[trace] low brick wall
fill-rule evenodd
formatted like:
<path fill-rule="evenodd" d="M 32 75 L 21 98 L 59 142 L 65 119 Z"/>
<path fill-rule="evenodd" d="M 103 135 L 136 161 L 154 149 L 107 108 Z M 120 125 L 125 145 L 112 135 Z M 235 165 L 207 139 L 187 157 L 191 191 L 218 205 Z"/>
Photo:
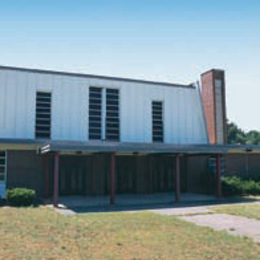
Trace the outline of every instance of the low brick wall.
<path fill-rule="evenodd" d="M 256 178 L 260 180 L 260 155 L 256 154 L 230 154 L 226 156 L 226 175 L 229 176 L 237 176 L 245 178 L 251 178 L 255 179 Z"/>

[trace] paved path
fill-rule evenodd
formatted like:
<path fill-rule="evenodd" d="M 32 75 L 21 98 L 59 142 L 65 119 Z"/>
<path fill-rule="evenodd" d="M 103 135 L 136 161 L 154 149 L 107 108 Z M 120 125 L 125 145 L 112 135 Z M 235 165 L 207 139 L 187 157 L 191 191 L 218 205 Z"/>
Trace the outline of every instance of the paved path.
<path fill-rule="evenodd" d="M 158 213 L 162 215 L 172 215 L 179 216 L 186 215 L 203 214 L 208 214 L 213 212 L 212 210 L 208 209 L 209 208 L 202 206 L 204 207 L 191 207 L 173 208 L 167 208 L 161 209 L 149 210 L 155 213 Z"/>
<path fill-rule="evenodd" d="M 177 216 L 183 220 L 193 223 L 197 225 L 210 227 L 214 229 L 219 231 L 223 230 L 229 233 L 229 234 L 249 237 L 253 239 L 254 242 L 260 243 L 260 220 L 250 219 L 245 217 L 225 214 L 219 214 L 214 212 L 214 205 L 211 210 L 211 206 L 200 206 L 198 207 L 169 208 L 152 210 L 150 211 L 164 215 L 172 215 Z M 253 202 L 252 204 L 259 204 L 259 202 Z"/>
<path fill-rule="evenodd" d="M 202 215 L 184 216 L 180 216 L 181 219 L 194 223 L 201 226 L 207 226 L 212 228 L 216 230 L 224 230 L 230 234 L 235 235 L 250 237 L 251 238 L 256 242 L 260 243 L 260 222 L 259 220 L 249 219 L 245 217 L 231 215 L 225 214 L 209 214 L 207 215 Z"/>

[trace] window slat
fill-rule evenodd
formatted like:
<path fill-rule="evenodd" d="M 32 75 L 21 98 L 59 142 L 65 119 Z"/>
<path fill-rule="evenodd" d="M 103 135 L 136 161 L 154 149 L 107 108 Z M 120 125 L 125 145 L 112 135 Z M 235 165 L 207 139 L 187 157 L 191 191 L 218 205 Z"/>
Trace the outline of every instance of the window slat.
<path fill-rule="evenodd" d="M 164 140 L 164 136 L 163 131 L 164 133 L 163 116 L 163 105 L 161 101 L 153 101 L 152 104 L 152 138 L 153 142 L 163 142 Z"/>
<path fill-rule="evenodd" d="M 51 93 L 45 92 L 37 92 L 36 95 L 36 115 L 35 134 L 36 138 L 44 138 L 49 139 L 51 135 Z"/>
<path fill-rule="evenodd" d="M 6 173 L 6 152 L 4 151 L 0 151 L 0 181 L 5 181 Z"/>
<path fill-rule="evenodd" d="M 90 87 L 89 90 L 89 139 L 92 140 L 99 140 L 101 139 L 102 115 L 102 89 L 97 87 Z"/>
<path fill-rule="evenodd" d="M 119 141 L 120 132 L 119 115 L 119 90 L 117 89 L 106 89 L 106 140 L 117 141 Z"/>

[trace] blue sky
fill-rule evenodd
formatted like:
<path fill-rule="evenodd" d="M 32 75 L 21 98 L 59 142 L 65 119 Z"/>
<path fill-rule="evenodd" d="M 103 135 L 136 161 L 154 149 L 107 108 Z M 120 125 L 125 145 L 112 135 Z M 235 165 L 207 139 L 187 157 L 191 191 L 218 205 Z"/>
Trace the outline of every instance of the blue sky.
<path fill-rule="evenodd" d="M 127 1 L 99 0 L 86 1 L 50 0 L 39 1 L 25 0 L 0 0 L 0 65 L 7 65 L 69 71 L 138 78 L 185 83 L 193 82 L 199 79 L 200 73 L 212 68 L 226 69 L 227 83 L 227 108 L 228 118 L 234 121 L 246 130 L 254 128 L 260 130 L 260 17 L 260 0 L 225 0 L 212 1 L 196 0 L 156 0 L 131 0 Z"/>

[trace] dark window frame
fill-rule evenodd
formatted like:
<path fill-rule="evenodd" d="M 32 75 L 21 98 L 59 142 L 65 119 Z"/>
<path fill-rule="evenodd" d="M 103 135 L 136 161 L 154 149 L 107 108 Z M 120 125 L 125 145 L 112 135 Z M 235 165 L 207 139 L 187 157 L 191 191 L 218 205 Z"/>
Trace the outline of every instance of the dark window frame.
<path fill-rule="evenodd" d="M 47 91 L 37 90 L 36 92 L 36 96 L 35 117 L 35 138 L 38 139 L 51 139 L 51 135 L 52 111 L 52 93 L 51 91 Z"/>
<path fill-rule="evenodd" d="M 105 126 L 105 138 L 107 141 L 111 141 L 120 142 L 120 89 L 118 89 L 106 88 L 105 93 L 106 98 L 105 103 L 106 107 Z"/>
<path fill-rule="evenodd" d="M 164 101 L 154 100 L 152 100 L 151 104 L 151 108 L 152 126 L 152 132 L 151 130 L 152 136 L 152 142 L 159 143 L 164 143 L 165 136 L 164 131 Z"/>
<path fill-rule="evenodd" d="M 89 140 L 101 140 L 102 138 L 102 88 L 100 87 L 90 86 L 89 89 L 89 94 L 88 101 L 89 99 L 88 110 L 88 136 Z M 97 126 L 98 123 L 101 126 Z"/>

